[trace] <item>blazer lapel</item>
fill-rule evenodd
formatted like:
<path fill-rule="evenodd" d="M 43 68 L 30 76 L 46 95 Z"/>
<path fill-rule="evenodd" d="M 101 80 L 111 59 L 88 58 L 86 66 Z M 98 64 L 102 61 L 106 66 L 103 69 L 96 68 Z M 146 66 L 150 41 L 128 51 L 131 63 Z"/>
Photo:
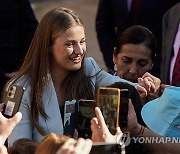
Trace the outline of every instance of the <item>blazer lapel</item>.
<path fill-rule="evenodd" d="M 51 78 L 49 78 L 49 82 L 46 87 L 44 92 L 43 99 L 45 111 L 47 113 L 48 117 L 48 120 L 47 118 L 46 123 L 49 133 L 54 132 L 54 133 L 63 134 L 63 125 L 60 111 L 58 102 L 57 97 L 53 83 Z"/>

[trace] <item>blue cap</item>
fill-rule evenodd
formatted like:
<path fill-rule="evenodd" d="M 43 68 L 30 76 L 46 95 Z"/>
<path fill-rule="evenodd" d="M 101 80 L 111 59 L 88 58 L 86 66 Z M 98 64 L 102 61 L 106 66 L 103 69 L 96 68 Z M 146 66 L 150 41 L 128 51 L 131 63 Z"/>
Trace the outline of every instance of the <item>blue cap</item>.
<path fill-rule="evenodd" d="M 173 87 L 167 87 L 161 96 L 162 97 L 160 97 L 149 102 L 143 106 L 141 113 L 143 119 L 147 126 L 153 131 L 158 134 L 162 136 L 171 137 L 180 137 L 180 87 L 175 87 L 171 86 Z"/>

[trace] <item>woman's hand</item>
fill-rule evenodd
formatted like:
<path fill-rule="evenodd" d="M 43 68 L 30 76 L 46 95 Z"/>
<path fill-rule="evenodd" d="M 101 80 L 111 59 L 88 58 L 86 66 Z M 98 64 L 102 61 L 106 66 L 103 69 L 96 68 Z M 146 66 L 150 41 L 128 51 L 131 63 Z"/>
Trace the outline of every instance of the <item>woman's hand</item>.
<path fill-rule="evenodd" d="M 77 141 L 72 138 L 69 138 L 60 148 L 56 153 L 57 154 L 71 154 L 69 153 L 77 154 L 89 154 L 92 147 L 92 141 L 89 139 L 87 139 L 79 138 Z"/>
<path fill-rule="evenodd" d="M 154 76 L 147 72 L 142 76 L 142 78 L 144 81 L 146 88 L 147 86 L 148 92 L 150 92 L 154 93 L 155 92 L 159 89 L 161 84 L 161 80 L 158 78 Z"/>
<path fill-rule="evenodd" d="M 140 78 L 138 78 L 138 82 L 139 84 L 136 88 L 139 93 L 141 98 L 144 98 L 148 96 L 154 96 L 154 98 L 158 96 L 155 94 L 157 94 L 161 84 L 161 80 L 158 78 L 157 78 L 149 73 L 147 72 Z"/>
<path fill-rule="evenodd" d="M 3 116 L 1 112 L 2 112 L 4 104 L 1 103 L 0 106 L 0 154 L 5 154 L 7 153 L 7 149 L 6 148 L 4 145 L 5 141 L 12 131 L 17 124 L 18 124 L 22 117 L 22 114 L 19 112 L 15 114 L 12 118 L 8 119 Z"/>
<path fill-rule="evenodd" d="M 1 139 L 0 144 L 3 145 L 4 145 L 4 143 L 7 138 L 10 134 L 16 125 L 18 124 L 22 117 L 22 114 L 19 112 L 16 113 L 12 118 L 8 119 L 3 116 L 1 112 L 0 113 L 0 135 Z"/>
<path fill-rule="evenodd" d="M 118 136 L 122 133 L 119 127 L 118 127 L 116 135 L 112 135 L 109 131 L 106 125 L 102 114 L 99 108 L 97 107 L 95 109 L 96 117 L 91 120 L 92 139 L 93 142 L 101 142 L 112 143 L 116 143 L 117 137 Z M 130 132 L 130 134 L 135 135 L 140 131 L 141 127 L 141 126 L 137 121 L 137 119 L 135 111 L 133 106 L 131 100 L 129 100 L 128 118 L 128 123 L 127 127 L 122 129 L 123 132 Z"/>
<path fill-rule="evenodd" d="M 138 123 L 136 114 L 134 108 L 132 104 L 132 102 L 129 98 L 128 116 L 127 119 L 128 119 L 128 123 L 126 128 L 121 130 L 124 132 L 128 132 L 132 135 L 134 135 L 138 134 L 139 130 L 140 132 L 141 127 L 142 126 Z"/>
<path fill-rule="evenodd" d="M 117 130 L 117 131 L 116 135 L 112 135 L 109 131 L 109 130 L 106 125 L 102 114 L 99 108 L 97 107 L 95 108 L 96 118 L 93 118 L 91 121 L 92 138 L 92 141 L 95 142 L 101 142 L 112 143 L 116 143 L 117 135 L 122 134 L 122 133 L 119 127 Z"/>

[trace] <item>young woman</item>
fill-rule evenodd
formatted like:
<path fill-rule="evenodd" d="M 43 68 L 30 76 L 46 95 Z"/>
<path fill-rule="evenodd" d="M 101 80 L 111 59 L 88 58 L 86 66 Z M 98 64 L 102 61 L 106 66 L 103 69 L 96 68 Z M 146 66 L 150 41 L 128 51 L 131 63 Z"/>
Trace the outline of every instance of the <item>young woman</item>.
<path fill-rule="evenodd" d="M 63 134 L 66 131 L 63 126 L 64 120 L 64 104 L 67 102 L 72 104 L 80 99 L 94 99 L 95 91 L 99 86 L 106 86 L 118 81 L 125 82 L 135 85 L 137 85 L 122 79 L 116 76 L 113 76 L 100 69 L 93 58 L 85 58 L 86 48 L 86 41 L 83 22 L 81 20 L 72 10 L 64 8 L 57 8 L 48 12 L 40 22 L 33 39 L 23 64 L 14 79 L 8 84 L 7 89 L 11 85 L 19 85 L 24 87 L 25 89 L 21 102 L 19 110 L 22 114 L 22 119 L 8 138 L 9 146 L 11 146 L 16 139 L 25 138 L 29 138 L 35 141 L 41 140 L 44 135 L 51 133 Z M 73 114 L 73 108 L 69 113 L 70 119 Z M 153 84 L 148 84 L 148 79 L 146 83 L 150 86 Z M 74 129 L 71 126 L 70 129 Z"/>

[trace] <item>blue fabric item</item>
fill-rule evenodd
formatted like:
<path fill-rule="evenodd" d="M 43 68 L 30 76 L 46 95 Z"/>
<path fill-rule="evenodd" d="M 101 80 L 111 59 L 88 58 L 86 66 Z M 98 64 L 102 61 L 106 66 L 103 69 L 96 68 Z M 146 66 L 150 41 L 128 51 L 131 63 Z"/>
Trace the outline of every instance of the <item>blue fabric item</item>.
<path fill-rule="evenodd" d="M 141 112 L 142 117 L 147 126 L 153 131 L 158 134 L 162 136 L 171 137 L 180 137 L 180 87 L 176 87 L 172 86 L 173 87 L 167 87 L 161 97 L 158 98 L 145 104 Z"/>

